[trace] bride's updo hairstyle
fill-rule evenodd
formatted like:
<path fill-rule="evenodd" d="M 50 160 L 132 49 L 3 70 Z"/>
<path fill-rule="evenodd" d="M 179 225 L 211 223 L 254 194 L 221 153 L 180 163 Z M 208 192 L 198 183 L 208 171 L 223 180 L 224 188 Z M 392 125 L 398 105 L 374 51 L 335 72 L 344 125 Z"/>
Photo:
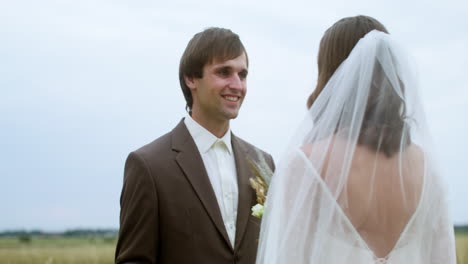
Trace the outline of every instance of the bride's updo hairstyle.
<path fill-rule="evenodd" d="M 358 142 L 359 144 L 367 146 L 374 150 L 383 152 L 388 158 L 400 150 L 401 145 L 402 133 L 405 133 L 403 144 L 403 148 L 410 144 L 409 140 L 406 136 L 407 132 L 403 128 L 405 124 L 405 105 L 403 100 L 391 89 L 383 87 L 389 84 L 379 63 L 377 61 L 374 66 L 374 73 L 373 82 L 370 92 Z M 388 34 L 387 29 L 378 21 L 371 17 L 359 15 L 361 16 L 349 17 L 340 20 L 327 30 L 321 40 L 318 55 L 318 76 L 317 85 L 315 89 L 308 99 L 306 107 L 310 108 L 340 65 L 349 55 L 359 40 L 372 30 L 377 30 Z M 379 98 L 385 98 L 389 101 L 381 102 Z M 402 91 L 404 89 L 403 84 L 400 83 Z"/>

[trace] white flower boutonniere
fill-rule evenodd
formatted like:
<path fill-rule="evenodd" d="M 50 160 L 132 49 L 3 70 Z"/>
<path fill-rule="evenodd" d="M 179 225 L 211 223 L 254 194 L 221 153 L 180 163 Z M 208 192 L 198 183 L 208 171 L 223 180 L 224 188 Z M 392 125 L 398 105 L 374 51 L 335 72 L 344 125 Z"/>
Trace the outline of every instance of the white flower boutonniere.
<path fill-rule="evenodd" d="M 248 159 L 249 164 L 255 177 L 250 179 L 250 183 L 253 189 L 255 190 L 257 198 L 257 204 L 251 208 L 252 212 L 252 215 L 258 218 L 262 217 L 267 196 L 268 187 L 270 183 L 273 172 L 265 160 L 263 154 L 258 151 L 258 155 L 259 159 L 257 163 L 255 160 Z"/>
<path fill-rule="evenodd" d="M 264 210 L 264 206 L 260 204 L 257 204 L 251 208 L 252 212 L 252 215 L 258 218 L 261 218 L 263 215 Z"/>

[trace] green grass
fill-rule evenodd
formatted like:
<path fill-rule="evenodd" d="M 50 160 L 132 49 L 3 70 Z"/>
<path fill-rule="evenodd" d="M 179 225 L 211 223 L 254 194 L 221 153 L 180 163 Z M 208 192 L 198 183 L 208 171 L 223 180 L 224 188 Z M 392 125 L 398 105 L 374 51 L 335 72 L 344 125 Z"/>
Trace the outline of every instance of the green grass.
<path fill-rule="evenodd" d="M 468 264 L 468 232 L 458 232 L 460 233 L 456 233 L 456 238 L 457 256 L 457 263 L 460 264 Z"/>
<path fill-rule="evenodd" d="M 2 264 L 110 264 L 114 263 L 115 239 L 91 238 L 35 238 L 33 237 L 30 242 L 20 242 L 18 238 L 4 238 L 0 239 L 0 259 Z"/>
<path fill-rule="evenodd" d="M 64 238 L 60 237 L 54 238 L 47 238 L 33 237 L 30 242 L 22 242 L 16 237 L 10 238 L 0 238 L 0 259 L 2 264 L 110 264 L 114 263 L 115 239 L 93 238 L 94 237 L 82 238 Z M 460 232 L 456 234 L 457 260 L 457 264 L 468 264 L 468 232 Z"/>

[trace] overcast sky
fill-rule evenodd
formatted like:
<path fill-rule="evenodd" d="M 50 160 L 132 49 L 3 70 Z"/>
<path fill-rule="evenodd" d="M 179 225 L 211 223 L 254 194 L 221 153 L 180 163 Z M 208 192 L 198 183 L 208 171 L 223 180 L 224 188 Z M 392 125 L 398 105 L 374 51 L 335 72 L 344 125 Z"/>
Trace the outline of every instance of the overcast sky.
<path fill-rule="evenodd" d="M 178 81 L 178 63 L 186 44 L 194 34 L 210 26 L 227 27 L 239 34 L 249 54 L 248 94 L 238 118 L 231 123 L 233 132 L 279 158 L 289 138 L 305 113 L 305 103 L 316 82 L 316 58 L 319 41 L 324 31 L 340 18 L 361 14 L 373 16 L 382 22 L 396 39 L 412 54 L 419 68 L 421 91 L 442 171 L 450 193 L 451 210 L 455 224 L 468 223 L 468 142 L 466 137 L 468 126 L 468 31 L 468 5 L 466 1 L 422 2 L 416 4 L 406 1 L 331 1 L 193 1 L 91 0 L 0 1 L 0 230 L 21 228 L 32 229 L 61 230 L 71 228 L 118 228 L 119 200 L 123 177 L 123 167 L 127 154 L 171 130 L 185 114 L 185 103 Z"/>

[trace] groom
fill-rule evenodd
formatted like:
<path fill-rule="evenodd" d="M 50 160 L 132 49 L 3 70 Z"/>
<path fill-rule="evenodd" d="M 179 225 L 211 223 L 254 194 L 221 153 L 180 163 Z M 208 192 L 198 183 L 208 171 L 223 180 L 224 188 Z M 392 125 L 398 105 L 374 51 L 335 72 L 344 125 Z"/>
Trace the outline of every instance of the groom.
<path fill-rule="evenodd" d="M 257 160 L 258 149 L 231 133 L 229 122 L 236 117 L 246 94 L 246 82 L 248 70 L 248 59 L 246 51 L 237 34 L 227 29 L 219 28 L 209 28 L 194 36 L 188 44 L 180 62 L 179 74 L 180 84 L 186 100 L 189 113 L 172 131 L 130 154 L 126 162 L 121 200 L 120 228 L 115 259 L 116 263 L 165 263 L 176 264 L 189 263 L 210 264 L 237 263 L 246 264 L 255 262 L 260 224 L 259 220 L 251 215 L 251 208 L 256 202 L 255 193 L 248 183 L 252 176 L 247 159 Z M 271 156 L 262 152 L 271 168 L 275 167 Z"/>

